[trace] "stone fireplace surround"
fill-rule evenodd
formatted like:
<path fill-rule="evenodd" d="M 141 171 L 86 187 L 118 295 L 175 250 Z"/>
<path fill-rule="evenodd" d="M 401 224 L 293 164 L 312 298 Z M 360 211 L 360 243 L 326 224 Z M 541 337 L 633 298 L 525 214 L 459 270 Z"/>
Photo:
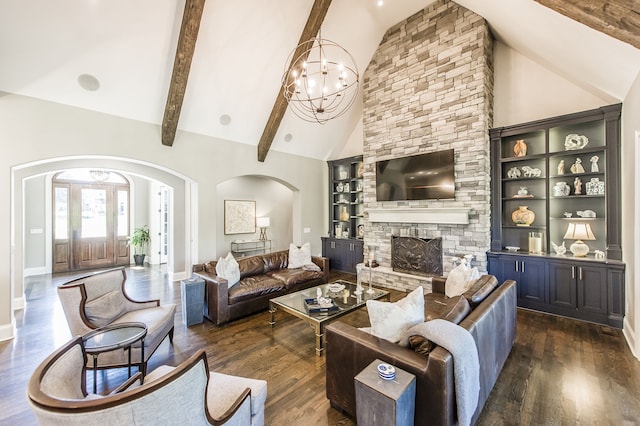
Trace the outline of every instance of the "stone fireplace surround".
<path fill-rule="evenodd" d="M 405 234 L 429 239 L 441 237 L 445 276 L 459 257 L 470 254 L 474 256 L 473 265 L 486 272 L 486 255 L 490 242 L 490 172 L 488 131 L 492 125 L 493 67 L 492 63 L 493 41 L 486 20 L 452 1 L 439 0 L 388 30 L 380 44 L 363 76 L 363 117 L 364 137 L 363 152 L 364 170 L 365 234 L 364 241 L 365 259 L 375 258 L 381 266 L 372 269 L 373 284 L 409 291 L 420 285 L 431 292 L 430 278 L 393 271 L 391 267 L 391 236 Z M 375 161 L 454 148 L 455 162 L 455 200 L 444 200 L 376 202 Z"/>

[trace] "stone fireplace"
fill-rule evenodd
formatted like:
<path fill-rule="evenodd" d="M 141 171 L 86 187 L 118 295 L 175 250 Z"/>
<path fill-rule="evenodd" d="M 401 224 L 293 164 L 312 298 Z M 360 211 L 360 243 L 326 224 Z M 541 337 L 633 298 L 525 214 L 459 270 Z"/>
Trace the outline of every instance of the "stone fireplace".
<path fill-rule="evenodd" d="M 488 130 L 492 127 L 493 105 L 493 39 L 487 22 L 480 16 L 451 1 L 438 0 L 421 11 L 390 28 L 383 38 L 363 76 L 363 127 L 364 197 L 365 211 L 364 258 L 368 260 L 375 258 L 381 266 L 373 271 L 373 284 L 409 291 L 419 285 L 430 291 L 430 277 L 398 271 L 391 266 L 393 261 L 392 236 L 407 236 L 441 241 L 442 271 L 445 275 L 452 267 L 452 258 L 472 254 L 474 264 L 481 272 L 487 269 L 486 253 L 490 244 L 490 163 Z M 382 160 L 454 148 L 455 200 L 392 201 L 378 202 L 376 198 L 376 162 Z"/>
<path fill-rule="evenodd" d="M 391 262 L 392 270 L 398 272 L 423 276 L 427 277 L 432 276 L 441 276 L 443 273 L 442 250 L 442 238 L 429 239 L 414 237 L 392 236 L 391 241 Z"/>

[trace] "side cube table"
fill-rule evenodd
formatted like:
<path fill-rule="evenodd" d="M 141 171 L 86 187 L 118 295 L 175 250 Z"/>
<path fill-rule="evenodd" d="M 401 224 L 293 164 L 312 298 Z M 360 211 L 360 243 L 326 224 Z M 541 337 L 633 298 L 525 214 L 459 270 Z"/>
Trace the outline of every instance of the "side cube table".
<path fill-rule="evenodd" d="M 204 280 L 196 278 L 192 278 L 181 281 L 182 316 L 183 321 L 186 326 L 202 323 L 203 321 L 204 297 Z"/>
<path fill-rule="evenodd" d="M 355 378 L 357 424 L 366 425 L 400 425 L 405 426 L 414 425 L 416 380 L 414 375 L 395 367 L 396 375 L 395 380 L 384 380 L 379 376 L 377 366 L 384 361 L 376 359 L 358 374 Z"/>

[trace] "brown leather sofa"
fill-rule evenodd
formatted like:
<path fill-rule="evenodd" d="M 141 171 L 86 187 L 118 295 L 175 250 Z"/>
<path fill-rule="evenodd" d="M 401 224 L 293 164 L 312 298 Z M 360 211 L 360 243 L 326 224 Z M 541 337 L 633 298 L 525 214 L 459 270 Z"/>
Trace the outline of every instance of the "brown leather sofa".
<path fill-rule="evenodd" d="M 352 416 L 356 417 L 356 405 L 354 377 L 374 360 L 378 359 L 416 375 L 415 425 L 456 425 L 457 419 L 454 385 L 453 356 L 445 349 L 437 345 L 426 355 L 375 336 L 342 322 L 336 322 L 326 327 L 326 394 L 331 406 Z M 477 407 L 472 420 L 472 424 L 476 422 L 510 352 L 516 337 L 516 282 L 509 280 L 500 285 L 494 276 L 484 275 L 464 295 L 471 309 L 467 308 L 462 320 L 455 298 L 446 298 L 444 294 L 445 278 L 433 278 L 433 293 L 425 294 L 425 319 L 442 318 L 452 320 L 469 331 L 477 344 L 480 366 L 480 391 Z"/>
<path fill-rule="evenodd" d="M 215 271 L 216 261 L 193 265 L 192 269 L 193 275 L 205 279 L 205 299 L 204 316 L 216 324 L 220 325 L 244 316 L 267 309 L 270 299 L 289 293 L 312 287 L 327 282 L 329 275 L 329 259 L 325 257 L 312 256 L 312 262 L 320 267 L 321 271 L 313 271 L 302 268 L 296 269 L 288 269 L 288 250 L 275 252 L 238 259 L 240 271 L 240 281 L 229 289 L 226 279 L 217 276 Z"/>

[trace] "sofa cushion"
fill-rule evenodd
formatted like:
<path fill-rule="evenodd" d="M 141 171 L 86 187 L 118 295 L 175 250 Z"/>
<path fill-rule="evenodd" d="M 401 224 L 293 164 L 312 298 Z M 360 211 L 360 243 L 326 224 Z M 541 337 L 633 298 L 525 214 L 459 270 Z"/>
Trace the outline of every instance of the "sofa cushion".
<path fill-rule="evenodd" d="M 273 270 L 286 269 L 288 265 L 288 250 L 284 250 L 276 252 L 262 255 L 261 257 L 264 264 L 264 273 Z"/>
<path fill-rule="evenodd" d="M 496 277 L 492 275 L 482 275 L 472 286 L 472 287 L 463 294 L 473 309 L 485 299 L 498 285 L 498 281 Z"/>
<path fill-rule="evenodd" d="M 235 286 L 229 289 L 228 296 L 229 303 L 230 305 L 259 296 L 280 291 L 285 289 L 284 282 L 264 274 L 261 274 L 244 278 Z"/>
<path fill-rule="evenodd" d="M 371 300 L 367 300 L 366 305 L 368 310 L 371 327 L 371 334 L 395 343 L 399 341 L 405 331 L 414 325 L 424 322 L 424 292 L 423 287 L 419 286 L 404 298 L 394 303 Z"/>
<path fill-rule="evenodd" d="M 109 324 L 122 315 L 125 311 L 125 301 L 120 291 L 114 290 L 85 303 L 84 309 L 87 319 L 94 325 L 98 327 L 102 327 Z"/>
<path fill-rule="evenodd" d="M 309 242 L 303 244 L 300 248 L 296 247 L 294 244 L 290 244 L 289 249 L 288 269 L 302 268 L 304 265 L 312 263 L 311 257 L 310 244 Z"/>
<path fill-rule="evenodd" d="M 436 344 L 425 337 L 420 335 L 410 335 L 408 341 L 409 341 L 409 345 L 414 351 L 423 355 L 428 355 L 436 346 Z"/>
<path fill-rule="evenodd" d="M 458 324 L 471 312 L 471 308 L 468 301 L 463 295 L 457 298 L 456 303 L 447 311 L 442 314 L 439 318 Z"/>
<path fill-rule="evenodd" d="M 312 271 L 304 269 L 288 269 L 274 270 L 264 274 L 273 278 L 282 281 L 287 289 L 295 286 L 300 283 L 322 278 L 324 274 L 320 271 Z"/>
<path fill-rule="evenodd" d="M 238 261 L 240 273 L 240 280 L 248 276 L 256 275 L 264 273 L 265 267 L 265 262 L 261 256 L 253 256 L 249 257 L 243 258 Z"/>

